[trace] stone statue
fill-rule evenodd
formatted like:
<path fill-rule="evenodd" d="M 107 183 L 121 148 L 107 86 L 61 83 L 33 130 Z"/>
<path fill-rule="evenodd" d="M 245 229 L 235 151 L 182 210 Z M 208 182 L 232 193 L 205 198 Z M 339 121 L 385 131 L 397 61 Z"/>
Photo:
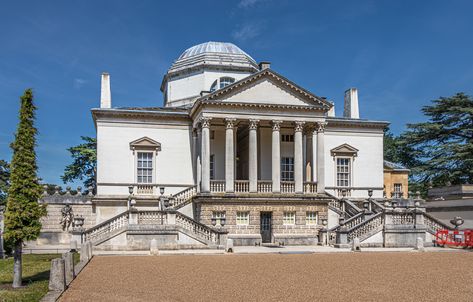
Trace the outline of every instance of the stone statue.
<path fill-rule="evenodd" d="M 69 230 L 70 225 L 71 226 L 73 219 L 73 212 L 72 207 L 68 204 L 66 204 L 61 210 L 62 217 L 60 223 L 62 226 L 63 231 Z"/>

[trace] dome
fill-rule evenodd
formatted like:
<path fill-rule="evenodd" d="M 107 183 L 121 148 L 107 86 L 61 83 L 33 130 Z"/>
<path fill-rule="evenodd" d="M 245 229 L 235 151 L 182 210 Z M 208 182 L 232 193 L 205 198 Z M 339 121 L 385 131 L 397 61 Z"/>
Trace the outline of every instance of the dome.
<path fill-rule="evenodd" d="M 226 42 L 207 42 L 193 46 L 184 51 L 172 65 L 168 72 L 171 73 L 188 69 L 200 68 L 203 66 L 211 66 L 221 68 L 239 70 L 246 70 L 252 72 L 256 72 L 258 68 L 256 61 L 249 55 L 234 44 Z"/>
<path fill-rule="evenodd" d="M 178 60 L 187 58 L 201 54 L 206 53 L 234 54 L 247 56 L 247 58 L 256 63 L 254 59 L 241 49 L 237 46 L 232 43 L 224 42 L 208 42 L 200 44 L 191 47 L 184 51 L 178 59 Z"/>

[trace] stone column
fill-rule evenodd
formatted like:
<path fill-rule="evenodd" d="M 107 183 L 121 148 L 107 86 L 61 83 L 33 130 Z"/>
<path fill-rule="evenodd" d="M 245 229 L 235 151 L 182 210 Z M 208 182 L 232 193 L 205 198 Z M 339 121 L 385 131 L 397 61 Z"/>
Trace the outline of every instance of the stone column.
<path fill-rule="evenodd" d="M 325 122 L 319 122 L 317 125 L 317 164 L 316 162 L 317 170 L 317 193 L 324 193 L 325 191 L 325 167 L 324 158 L 325 154 L 324 143 L 324 132 L 326 124 Z"/>
<path fill-rule="evenodd" d="M 275 193 L 280 193 L 280 136 L 280 126 L 283 121 L 272 121 L 272 191 Z"/>
<path fill-rule="evenodd" d="M 257 166 L 258 165 L 257 158 L 257 132 L 258 120 L 250 120 L 249 123 L 249 180 L 249 191 L 253 193 L 257 192 L 258 171 Z"/>
<path fill-rule="evenodd" d="M 201 150 L 202 142 L 202 132 L 200 127 L 199 126 L 196 130 L 197 142 L 197 146 L 196 169 L 196 179 L 197 191 L 201 193 L 202 168 L 202 164 L 201 162 L 202 154 Z"/>
<path fill-rule="evenodd" d="M 235 119 L 225 119 L 226 124 L 226 128 L 225 157 L 225 191 L 229 193 L 234 192 L 234 176 L 235 178 L 234 170 L 235 162 L 234 151 L 235 153 L 234 144 L 234 127 Z"/>
<path fill-rule="evenodd" d="M 201 186 L 201 192 L 208 193 L 210 192 L 210 122 L 211 118 L 207 118 L 203 117 L 201 120 L 202 133 L 201 144 L 201 159 L 202 165 Z"/>
<path fill-rule="evenodd" d="M 197 152 L 198 148 L 198 144 L 197 129 L 193 129 L 192 132 L 192 156 L 193 172 L 194 182 L 197 186 L 197 163 L 198 156 Z"/>
<path fill-rule="evenodd" d="M 294 131 L 294 171 L 295 189 L 295 193 L 303 193 L 303 141 L 302 134 L 304 123 L 300 121 L 296 121 Z"/>
<path fill-rule="evenodd" d="M 317 180 L 317 167 L 316 163 L 317 159 L 317 132 L 313 127 L 311 130 L 312 141 L 311 156 L 311 168 L 312 168 L 311 172 L 312 178 L 311 177 L 312 182 L 318 181 Z"/>

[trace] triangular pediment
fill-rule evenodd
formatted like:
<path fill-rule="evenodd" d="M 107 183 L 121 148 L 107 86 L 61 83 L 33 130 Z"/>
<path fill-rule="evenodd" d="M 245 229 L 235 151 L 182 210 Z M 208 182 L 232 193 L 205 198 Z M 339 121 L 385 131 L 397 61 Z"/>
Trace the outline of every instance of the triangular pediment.
<path fill-rule="evenodd" d="M 202 101 L 219 101 L 225 103 L 245 103 L 258 104 L 281 105 L 309 107 L 315 107 L 325 110 L 329 110 L 333 105 L 329 102 L 311 93 L 269 69 L 266 69 L 214 92 L 201 98 Z"/>
<path fill-rule="evenodd" d="M 161 151 L 161 144 L 158 142 L 148 137 L 143 137 L 141 138 L 140 138 L 131 142 L 130 143 L 130 147 L 132 150 L 139 149 L 154 149 L 157 151 Z"/>
<path fill-rule="evenodd" d="M 343 144 L 330 150 L 332 156 L 351 156 L 356 157 L 359 150 L 355 148 L 348 144 Z"/>

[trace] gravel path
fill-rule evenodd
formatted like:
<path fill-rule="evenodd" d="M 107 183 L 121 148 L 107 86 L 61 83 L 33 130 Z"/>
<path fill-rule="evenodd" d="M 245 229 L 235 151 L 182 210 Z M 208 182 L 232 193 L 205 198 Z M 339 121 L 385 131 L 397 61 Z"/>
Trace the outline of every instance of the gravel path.
<path fill-rule="evenodd" d="M 473 301 L 473 252 L 451 253 L 447 252 L 427 253 L 391 253 L 352 253 L 281 255 L 276 254 L 262 255 L 144 256 L 96 256 L 73 282 L 60 301 L 239 301 Z"/>

